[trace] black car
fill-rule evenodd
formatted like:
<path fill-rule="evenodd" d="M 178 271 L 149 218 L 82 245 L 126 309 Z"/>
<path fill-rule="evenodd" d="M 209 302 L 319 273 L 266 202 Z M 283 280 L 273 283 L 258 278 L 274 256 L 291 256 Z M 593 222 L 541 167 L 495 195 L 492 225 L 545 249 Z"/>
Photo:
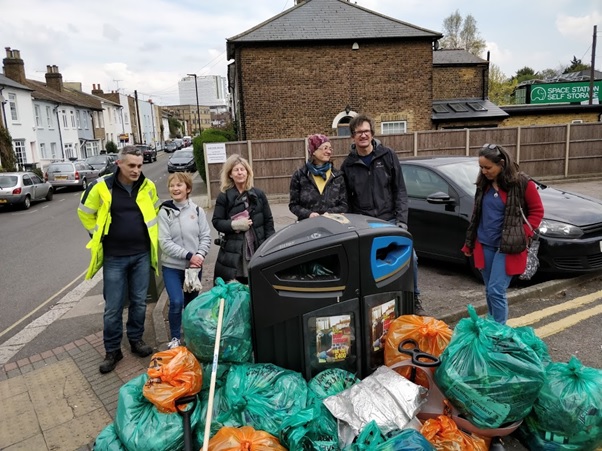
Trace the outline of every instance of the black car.
<path fill-rule="evenodd" d="M 157 153 L 156 149 L 148 145 L 136 145 L 135 147 L 141 150 L 143 155 L 143 161 L 146 162 L 150 162 L 157 161 Z"/>
<path fill-rule="evenodd" d="M 91 156 L 85 159 L 85 163 L 91 166 L 95 169 L 99 171 L 99 176 L 101 176 L 114 172 L 116 169 L 117 154 L 103 154 Z"/>
<path fill-rule="evenodd" d="M 168 161 L 168 165 L 167 165 L 169 173 L 178 172 L 188 172 L 193 173 L 197 170 L 192 147 L 188 147 L 180 150 L 175 151 Z"/>
<path fill-rule="evenodd" d="M 169 153 L 176 151 L 178 148 L 177 144 L 173 141 L 170 141 L 165 143 L 164 152 Z"/>
<path fill-rule="evenodd" d="M 408 193 L 409 209 L 409 230 L 412 234 L 416 251 L 419 256 L 445 261 L 465 264 L 468 259 L 461 251 L 474 205 L 475 184 L 479 171 L 478 159 L 474 157 L 435 157 L 400 160 Z M 539 251 L 540 271 L 551 273 L 582 273 L 602 269 L 602 200 L 549 187 L 534 180 L 537 185 L 544 208 L 544 217 L 539 229 L 541 243 Z"/>

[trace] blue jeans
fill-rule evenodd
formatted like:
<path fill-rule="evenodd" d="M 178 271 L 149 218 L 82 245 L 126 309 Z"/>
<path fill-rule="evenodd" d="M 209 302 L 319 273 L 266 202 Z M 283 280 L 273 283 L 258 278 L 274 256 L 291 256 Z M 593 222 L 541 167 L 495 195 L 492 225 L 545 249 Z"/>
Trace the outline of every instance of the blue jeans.
<path fill-rule="evenodd" d="M 146 299 L 150 278 L 151 265 L 149 252 L 128 256 L 105 256 L 103 264 L 103 295 L 105 300 L 103 340 L 106 353 L 120 350 L 123 333 L 122 317 L 126 292 L 129 296 L 128 318 L 126 326 L 128 341 L 138 341 L 143 337 L 146 311 Z"/>
<path fill-rule="evenodd" d="M 507 274 L 505 266 L 506 260 L 506 254 L 499 252 L 498 248 L 490 246 L 483 245 L 485 267 L 481 271 L 485 285 L 485 292 L 489 315 L 497 322 L 505 325 L 508 318 L 508 311 L 507 290 L 513 277 Z"/>
<path fill-rule="evenodd" d="M 165 285 L 169 298 L 169 309 L 168 316 L 171 338 L 181 338 L 182 311 L 190 302 L 198 296 L 198 292 L 186 293 L 182 290 L 185 279 L 185 270 L 178 269 L 162 266 L 163 277 Z M 199 278 L 201 278 L 202 270 L 199 273 Z"/>

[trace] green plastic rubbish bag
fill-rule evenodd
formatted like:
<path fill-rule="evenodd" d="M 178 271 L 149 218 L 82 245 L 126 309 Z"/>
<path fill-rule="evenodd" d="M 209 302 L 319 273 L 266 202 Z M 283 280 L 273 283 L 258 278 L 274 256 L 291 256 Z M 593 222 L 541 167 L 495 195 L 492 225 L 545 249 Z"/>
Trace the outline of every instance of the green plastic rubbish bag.
<path fill-rule="evenodd" d="M 436 451 L 436 449 L 421 433 L 414 429 L 404 429 L 399 434 L 392 437 L 376 447 L 374 451 Z"/>
<path fill-rule="evenodd" d="M 321 401 L 327 397 L 335 395 L 361 381 L 355 375 L 345 370 L 337 368 L 323 370 L 308 382 L 308 407 L 287 418 L 282 424 L 282 429 L 280 439 L 282 444 L 291 451 L 301 451 L 311 449 L 315 449 L 323 451 L 339 451 L 338 440 L 337 421 L 331 413 Z"/>
<path fill-rule="evenodd" d="M 125 447 L 121 442 L 119 438 L 116 433 L 114 423 L 111 423 L 102 430 L 99 434 L 95 440 L 94 445 L 94 451 L 127 451 Z"/>
<path fill-rule="evenodd" d="M 214 287 L 210 290 L 201 294 L 196 298 L 184 309 L 182 323 L 188 349 L 194 354 L 201 363 L 209 363 L 213 362 L 214 346 L 217 328 L 220 299 L 225 298 L 219 357 L 219 362 L 240 363 L 250 362 L 252 358 L 252 342 L 250 292 L 248 286 L 235 281 L 226 284 L 221 278 L 217 278 Z"/>
<path fill-rule="evenodd" d="M 182 450 L 184 443 L 184 433 L 183 418 L 177 413 L 162 413 L 144 397 L 143 392 L 144 385 L 148 379 L 148 375 L 145 373 L 127 382 L 120 388 L 116 415 L 114 424 L 117 435 L 128 451 L 155 451 Z M 201 407 L 197 401 L 195 410 L 190 414 L 191 429 L 195 428 L 200 419 Z"/>
<path fill-rule="evenodd" d="M 440 356 L 441 364 L 434 373 L 437 385 L 458 411 L 466 416 L 469 421 L 480 428 L 496 428 L 523 419 L 530 411 L 544 382 L 544 366 L 533 348 L 523 341 L 513 328 L 498 323 L 490 319 L 479 318 L 473 307 L 468 305 L 469 318 L 464 318 L 457 324 L 449 344 Z"/>
<path fill-rule="evenodd" d="M 540 358 L 542 363 L 545 367 L 550 364 L 552 360 L 548 350 L 546 343 L 536 335 L 534 329 L 531 327 L 525 326 L 527 327 L 518 327 L 514 329 L 515 331 L 524 342 L 531 347 Z"/>
<path fill-rule="evenodd" d="M 272 364 L 239 364 L 231 367 L 227 377 L 226 383 L 222 388 L 222 393 L 225 410 L 215 421 L 225 425 L 244 425 L 251 426 L 255 429 L 265 431 L 276 437 L 280 436 L 282 421 L 306 407 L 307 393 L 307 384 L 300 373 L 278 367 Z"/>
<path fill-rule="evenodd" d="M 365 426 L 352 444 L 344 448 L 344 451 L 435 451 L 435 447 L 418 431 L 411 428 L 393 431 L 385 436 L 383 435 L 375 421 L 371 421 Z"/>
<path fill-rule="evenodd" d="M 348 388 L 360 382 L 360 379 L 352 373 L 340 368 L 331 368 L 320 372 L 308 382 L 308 388 L 311 394 L 315 395 L 318 399 L 322 400 L 330 396 L 336 395 Z"/>
<path fill-rule="evenodd" d="M 551 450 L 556 445 L 567 445 L 556 449 L 579 450 L 593 450 L 602 445 L 602 370 L 582 365 L 579 359 L 574 356 L 566 363 L 551 363 L 546 369 L 546 379 L 537 399 L 534 404 L 527 426 L 534 435 L 542 440 Z"/>

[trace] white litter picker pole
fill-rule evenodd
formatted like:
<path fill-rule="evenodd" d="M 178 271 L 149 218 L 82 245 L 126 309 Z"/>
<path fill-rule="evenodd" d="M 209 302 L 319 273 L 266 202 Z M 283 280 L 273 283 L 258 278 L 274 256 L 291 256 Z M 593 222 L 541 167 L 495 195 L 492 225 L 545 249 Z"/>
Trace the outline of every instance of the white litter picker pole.
<path fill-rule="evenodd" d="M 213 359 L 209 393 L 205 427 L 203 445 L 203 451 L 208 451 L 208 444 L 209 440 L 213 406 L 217 372 L 219 351 L 221 338 L 221 331 L 222 327 L 224 306 L 225 301 L 223 297 L 220 300 L 215 342 Z"/>

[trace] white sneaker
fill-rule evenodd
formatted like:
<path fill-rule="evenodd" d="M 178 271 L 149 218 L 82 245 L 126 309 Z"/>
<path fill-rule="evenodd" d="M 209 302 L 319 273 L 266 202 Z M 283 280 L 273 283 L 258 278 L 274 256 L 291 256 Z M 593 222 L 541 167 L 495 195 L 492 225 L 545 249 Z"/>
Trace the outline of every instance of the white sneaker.
<path fill-rule="evenodd" d="M 168 349 L 172 349 L 181 346 L 180 340 L 178 338 L 174 337 L 168 344 Z"/>

